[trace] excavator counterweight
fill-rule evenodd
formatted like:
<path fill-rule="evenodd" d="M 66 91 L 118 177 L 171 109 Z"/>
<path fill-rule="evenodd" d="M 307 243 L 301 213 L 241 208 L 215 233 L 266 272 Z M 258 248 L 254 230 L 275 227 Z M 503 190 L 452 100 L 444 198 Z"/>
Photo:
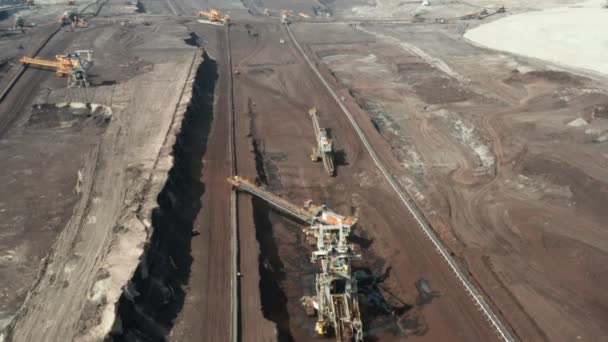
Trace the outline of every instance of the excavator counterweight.
<path fill-rule="evenodd" d="M 210 21 L 214 22 L 229 23 L 230 19 L 230 16 L 226 15 L 224 15 L 219 11 L 215 9 L 211 9 L 207 11 L 206 10 L 202 10 L 198 12 L 199 17 L 205 17 L 209 19 Z"/>

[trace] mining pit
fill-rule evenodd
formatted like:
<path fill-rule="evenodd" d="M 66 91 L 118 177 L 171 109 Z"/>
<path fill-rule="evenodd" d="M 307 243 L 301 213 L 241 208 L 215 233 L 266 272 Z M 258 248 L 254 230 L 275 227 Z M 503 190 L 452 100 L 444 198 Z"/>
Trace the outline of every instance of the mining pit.
<path fill-rule="evenodd" d="M 0 251 L 0 341 L 334 341 L 315 332 L 316 317 L 308 317 L 301 298 L 314 295 L 319 263 L 310 262 L 314 247 L 303 231 L 308 226 L 259 198 L 231 186 L 225 178 L 238 175 L 300 207 L 310 201 L 359 220 L 348 240 L 357 255 L 351 268 L 357 282 L 364 341 L 499 341 L 602 341 L 608 335 L 607 316 L 608 257 L 606 205 L 608 198 L 608 81 L 601 59 L 605 33 L 591 34 L 575 19 L 586 13 L 599 23 L 608 13 L 593 1 L 558 0 L 533 3 L 519 0 L 504 4 L 489 0 L 461 2 L 354 1 L 216 0 L 75 1 L 74 6 L 49 0 L 13 9 L 14 1 L 0 0 L 0 29 Z M 56 55 L 93 50 L 93 63 L 86 71 L 92 86 L 84 88 L 67 87 L 71 74 L 57 77 Z M 310 156 L 319 145 L 310 113 L 312 109 L 333 145 L 334 176 Z M 56 20 L 68 10 L 86 23 L 62 26 Z M 21 56 L 47 58 L 46 65 L 21 65 Z M 216 8 L 222 17 L 198 13 Z M 15 30 L 18 13 L 26 25 Z M 583 51 L 591 57 L 580 64 Z"/>

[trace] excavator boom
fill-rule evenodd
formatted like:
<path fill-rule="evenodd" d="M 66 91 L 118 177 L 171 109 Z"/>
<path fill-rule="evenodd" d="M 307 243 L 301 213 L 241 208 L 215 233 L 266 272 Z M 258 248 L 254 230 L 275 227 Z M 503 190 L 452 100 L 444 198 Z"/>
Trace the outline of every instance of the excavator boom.
<path fill-rule="evenodd" d="M 266 201 L 278 209 L 304 222 L 311 222 L 314 218 L 313 214 L 307 210 L 288 201 L 272 193 L 261 188 L 247 180 L 238 176 L 237 176 L 227 178 L 227 181 L 234 186 L 234 187 L 252 194 Z"/>
<path fill-rule="evenodd" d="M 228 182 L 237 189 L 247 192 L 264 200 L 276 208 L 285 213 L 306 223 L 312 223 L 317 222 L 326 225 L 338 225 L 345 226 L 350 228 L 356 224 L 358 218 L 349 216 L 342 216 L 328 209 L 324 206 L 317 206 L 308 201 L 304 207 L 295 204 L 256 185 L 248 180 L 238 176 L 227 177 Z"/>
<path fill-rule="evenodd" d="M 23 56 L 19 61 L 24 64 L 33 65 L 44 66 L 56 69 L 56 74 L 67 74 L 69 71 L 66 65 L 56 56 L 57 60 L 49 60 L 37 57 L 31 57 Z"/>
<path fill-rule="evenodd" d="M 42 58 L 24 56 L 18 60 L 25 65 L 34 65 L 52 68 L 54 68 L 57 75 L 62 76 L 71 75 L 68 86 L 81 86 L 88 87 L 87 69 L 92 65 L 92 51 L 88 50 L 80 50 L 64 55 L 56 55 L 54 60 L 50 60 Z"/>
<path fill-rule="evenodd" d="M 216 22 L 220 22 L 225 23 L 229 22 L 230 18 L 228 15 L 222 15 L 218 10 L 214 9 L 210 9 L 209 11 L 203 10 L 199 11 L 199 17 L 206 17 L 211 21 Z"/>

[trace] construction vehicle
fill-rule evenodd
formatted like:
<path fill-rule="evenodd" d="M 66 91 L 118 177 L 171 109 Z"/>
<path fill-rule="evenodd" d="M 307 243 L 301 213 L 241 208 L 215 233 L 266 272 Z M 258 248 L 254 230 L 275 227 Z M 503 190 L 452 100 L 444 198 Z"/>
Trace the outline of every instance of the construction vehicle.
<path fill-rule="evenodd" d="M 294 14 L 292 10 L 285 9 L 275 10 L 266 8 L 263 13 L 268 16 L 277 16 L 281 18 L 281 23 L 288 24 L 289 22 L 289 18 L 293 17 L 295 15 Z"/>
<path fill-rule="evenodd" d="M 59 21 L 62 26 L 69 25 L 71 25 L 72 29 L 79 28 L 84 28 L 88 27 L 88 23 L 76 12 L 72 11 L 66 11 L 60 16 Z"/>
<path fill-rule="evenodd" d="M 282 17 L 284 16 L 285 17 L 293 16 L 293 10 L 283 9 L 278 10 L 266 8 L 264 11 L 264 14 L 271 17 L 273 16 Z"/>
<path fill-rule="evenodd" d="M 497 14 L 506 12 L 506 10 L 504 6 L 502 6 L 493 12 L 487 11 L 489 10 L 485 8 L 480 11 L 467 14 L 458 18 L 459 19 L 463 20 L 467 20 L 476 19 L 481 20 L 490 16 Z"/>
<path fill-rule="evenodd" d="M 310 200 L 301 207 L 266 190 L 239 176 L 227 177 L 228 182 L 238 189 L 249 193 L 265 201 L 276 209 L 310 225 L 305 230 L 307 237 L 312 237 L 312 244 L 316 247 L 311 256 L 311 262 L 321 265 L 316 277 L 316 294 L 312 296 L 304 296 L 301 301 L 308 316 L 317 316 L 315 329 L 319 335 L 328 335 L 333 334 L 338 342 L 351 341 L 363 342 L 363 331 L 359 303 L 356 274 L 352 271 L 351 262 L 353 258 L 361 258 L 354 251 L 353 246 L 348 243 L 348 238 L 357 221 L 356 217 L 344 216 L 340 215 L 330 210 L 325 206 L 314 205 Z"/>
<path fill-rule="evenodd" d="M 214 22 L 229 23 L 230 19 L 231 18 L 227 15 L 223 15 L 222 13 L 215 9 L 210 9 L 209 11 L 203 10 L 198 13 L 199 17 L 207 17 L 210 21 Z"/>
<path fill-rule="evenodd" d="M 334 168 L 334 161 L 333 140 L 328 137 L 328 134 L 326 129 L 320 127 L 316 113 L 316 107 L 311 107 L 308 112 L 311 117 L 317 143 L 316 144 L 311 155 L 311 161 L 317 161 L 322 160 L 325 168 L 330 175 L 330 176 L 334 176 L 335 169 Z"/>
<path fill-rule="evenodd" d="M 316 223 L 327 225 L 339 225 L 350 231 L 357 221 L 356 217 L 340 215 L 332 211 L 323 205 L 316 205 L 311 201 L 304 202 L 304 206 L 299 206 L 292 203 L 273 193 L 266 190 L 239 176 L 228 177 L 227 181 L 236 188 L 249 193 L 264 200 L 280 211 L 288 214 L 294 218 L 309 224 L 312 226 Z"/>
<path fill-rule="evenodd" d="M 88 80 L 87 71 L 92 65 L 92 51 L 88 50 L 79 50 L 63 55 L 56 55 L 54 60 L 49 60 L 37 57 L 30 57 L 24 56 L 19 61 L 25 65 L 30 65 L 54 68 L 56 72 L 56 75 L 61 77 L 68 76 L 68 87 L 87 87 L 91 85 Z"/>

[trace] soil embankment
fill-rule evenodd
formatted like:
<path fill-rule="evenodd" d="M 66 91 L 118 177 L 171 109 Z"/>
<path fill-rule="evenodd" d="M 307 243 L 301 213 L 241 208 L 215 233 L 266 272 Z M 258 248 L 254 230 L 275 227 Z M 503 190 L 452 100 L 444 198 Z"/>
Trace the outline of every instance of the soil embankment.
<path fill-rule="evenodd" d="M 137 338 L 144 340 L 156 340 L 164 338 L 169 332 L 177 315 L 183 306 L 185 294 L 184 288 L 188 282 L 192 260 L 190 247 L 191 239 L 200 233 L 192 228 L 194 221 L 201 208 L 200 199 L 205 190 L 205 186 L 200 180 L 203 164 L 202 159 L 207 149 L 207 139 L 213 117 L 213 96 L 217 75 L 217 63 L 206 55 L 204 61 L 198 68 L 193 87 L 193 95 L 185 115 L 172 152 L 174 162 L 165 185 L 158 197 L 158 207 L 153 210 L 152 220 L 153 232 L 144 256 L 130 284 L 123 294 L 118 306 L 119 329 L 112 334 L 115 341 L 125 341 Z"/>

